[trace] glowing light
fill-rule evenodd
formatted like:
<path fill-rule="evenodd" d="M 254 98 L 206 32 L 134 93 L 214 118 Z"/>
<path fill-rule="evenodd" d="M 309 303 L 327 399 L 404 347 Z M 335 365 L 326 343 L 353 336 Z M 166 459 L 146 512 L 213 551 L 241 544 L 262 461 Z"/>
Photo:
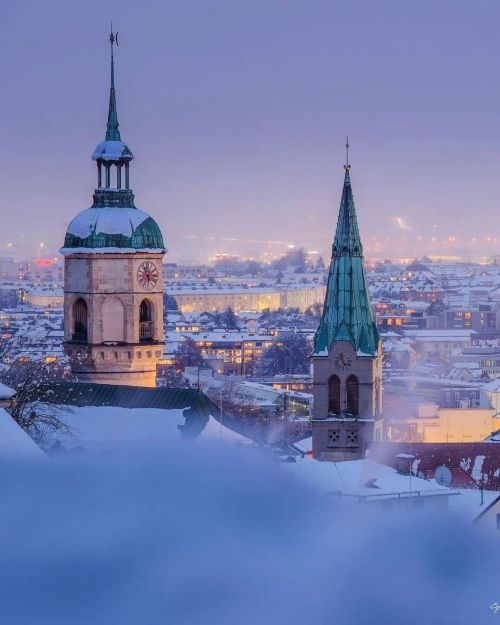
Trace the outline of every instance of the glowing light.
<path fill-rule="evenodd" d="M 399 217 L 392 217 L 394 218 L 390 218 L 398 225 L 398 227 L 404 230 L 410 230 L 411 228 L 404 222 L 403 218 Z"/>

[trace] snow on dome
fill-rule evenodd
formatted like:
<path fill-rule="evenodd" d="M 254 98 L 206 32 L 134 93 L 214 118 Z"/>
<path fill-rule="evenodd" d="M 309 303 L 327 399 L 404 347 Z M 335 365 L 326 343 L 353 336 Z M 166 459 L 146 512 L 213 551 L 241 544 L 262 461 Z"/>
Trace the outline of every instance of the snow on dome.
<path fill-rule="evenodd" d="M 117 161 L 121 159 L 129 160 L 133 159 L 133 154 L 127 145 L 121 141 L 104 141 L 99 143 L 92 156 L 93 160 L 101 159 L 107 161 Z"/>
<path fill-rule="evenodd" d="M 66 232 L 83 239 L 93 234 L 120 234 L 127 237 L 131 236 L 137 227 L 149 217 L 147 214 L 136 208 L 110 207 L 104 207 L 100 208 L 90 208 L 82 211 L 71 221 Z"/>
<path fill-rule="evenodd" d="M 66 233 L 64 245 L 61 252 L 65 254 L 72 253 L 76 250 L 84 252 L 88 250 L 95 251 L 109 252 L 118 247 L 122 252 L 128 249 L 132 251 L 147 250 L 158 250 L 163 253 L 165 249 L 162 235 L 158 224 L 148 215 L 135 207 L 109 206 L 94 207 L 81 211 L 70 223 Z"/>

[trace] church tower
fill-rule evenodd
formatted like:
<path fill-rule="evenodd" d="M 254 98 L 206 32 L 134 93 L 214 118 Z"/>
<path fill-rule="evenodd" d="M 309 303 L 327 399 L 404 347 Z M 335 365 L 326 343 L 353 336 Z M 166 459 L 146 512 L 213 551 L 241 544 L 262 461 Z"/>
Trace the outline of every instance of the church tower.
<path fill-rule="evenodd" d="M 72 371 L 80 381 L 121 385 L 155 386 L 157 364 L 162 355 L 163 339 L 163 289 L 162 258 L 166 250 L 160 229 L 154 220 L 135 206 L 133 193 L 130 187 L 129 169 L 133 154 L 120 135 L 116 103 L 114 73 L 114 45 L 118 42 L 113 31 L 110 35 L 111 53 L 111 78 L 108 117 L 105 140 L 98 145 L 92 157 L 97 165 L 97 187 L 94 192 L 92 207 L 79 213 L 69 224 L 61 252 L 65 257 L 64 312 L 64 347 L 71 363 Z"/>
<path fill-rule="evenodd" d="M 363 259 L 363 250 L 360 238 L 350 177 L 350 166 L 347 157 L 342 195 L 328 278 L 327 288 L 322 318 L 314 339 L 313 362 L 313 401 L 312 414 L 313 456 L 320 460 L 337 460 L 358 459 L 364 457 L 367 445 L 372 440 L 375 420 L 382 417 L 382 355 L 381 342 L 371 307 Z"/>

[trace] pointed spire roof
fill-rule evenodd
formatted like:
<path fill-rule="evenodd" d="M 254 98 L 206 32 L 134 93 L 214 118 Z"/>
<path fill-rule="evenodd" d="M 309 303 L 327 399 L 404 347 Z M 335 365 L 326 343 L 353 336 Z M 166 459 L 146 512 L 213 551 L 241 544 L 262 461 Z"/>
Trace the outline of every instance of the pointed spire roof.
<path fill-rule="evenodd" d="M 342 195 L 339 212 L 335 237 L 333 245 L 333 254 L 340 255 L 355 255 L 362 256 L 363 252 L 355 208 L 354 200 L 350 178 L 350 166 L 346 164 Z"/>
<path fill-rule="evenodd" d="M 114 74 L 114 54 L 113 47 L 116 40 L 115 34 L 111 31 L 109 39 L 111 48 L 111 76 L 109 100 L 107 127 L 105 141 L 121 141 L 117 111 Z"/>
<path fill-rule="evenodd" d="M 371 306 L 363 259 L 363 249 L 360 237 L 350 177 L 350 164 L 346 161 L 344 181 L 336 232 L 332 249 L 332 257 L 330 266 L 323 314 L 315 337 L 313 355 L 327 355 L 335 341 L 350 341 L 359 356 L 376 356 L 380 339 Z"/>
<path fill-rule="evenodd" d="M 118 45 L 118 32 L 114 33 L 111 28 L 109 39 L 111 50 L 111 74 L 108 113 L 105 140 L 100 143 L 96 148 L 92 156 L 92 160 L 98 160 L 116 163 L 133 160 L 133 155 L 130 149 L 121 139 L 117 111 L 115 85 L 114 58 L 114 44 Z"/>

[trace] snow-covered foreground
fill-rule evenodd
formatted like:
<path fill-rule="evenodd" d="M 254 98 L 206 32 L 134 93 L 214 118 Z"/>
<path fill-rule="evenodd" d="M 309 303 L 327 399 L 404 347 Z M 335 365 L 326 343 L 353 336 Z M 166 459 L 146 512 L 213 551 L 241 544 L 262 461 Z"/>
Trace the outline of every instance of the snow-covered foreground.
<path fill-rule="evenodd" d="M 79 446 L 83 451 L 98 452 L 106 452 L 119 449 L 162 448 L 181 443 L 182 436 L 181 429 L 186 423 L 183 410 L 145 409 L 132 409 L 110 406 L 68 407 L 58 416 L 70 426 L 70 434 L 58 433 L 54 436 L 69 450 Z M 228 442 L 250 442 L 249 440 L 226 427 L 211 416 L 202 424 L 200 429 L 195 438 L 202 441 L 217 440 Z"/>
<path fill-rule="evenodd" d="M 34 465 L 5 462 L 0 468 L 3 477 L 0 518 L 0 621 L 14 625 L 160 624 L 193 625 L 292 625 L 297 624 L 340 625 L 437 623 L 454 625 L 495 622 L 489 605 L 500 600 L 500 577 L 497 558 L 497 535 L 480 534 L 478 529 L 446 515 L 380 513 L 368 506 L 347 506 L 300 481 L 300 474 L 292 474 L 258 448 L 200 441 L 195 445 L 170 444 L 161 453 L 85 454 Z"/>

